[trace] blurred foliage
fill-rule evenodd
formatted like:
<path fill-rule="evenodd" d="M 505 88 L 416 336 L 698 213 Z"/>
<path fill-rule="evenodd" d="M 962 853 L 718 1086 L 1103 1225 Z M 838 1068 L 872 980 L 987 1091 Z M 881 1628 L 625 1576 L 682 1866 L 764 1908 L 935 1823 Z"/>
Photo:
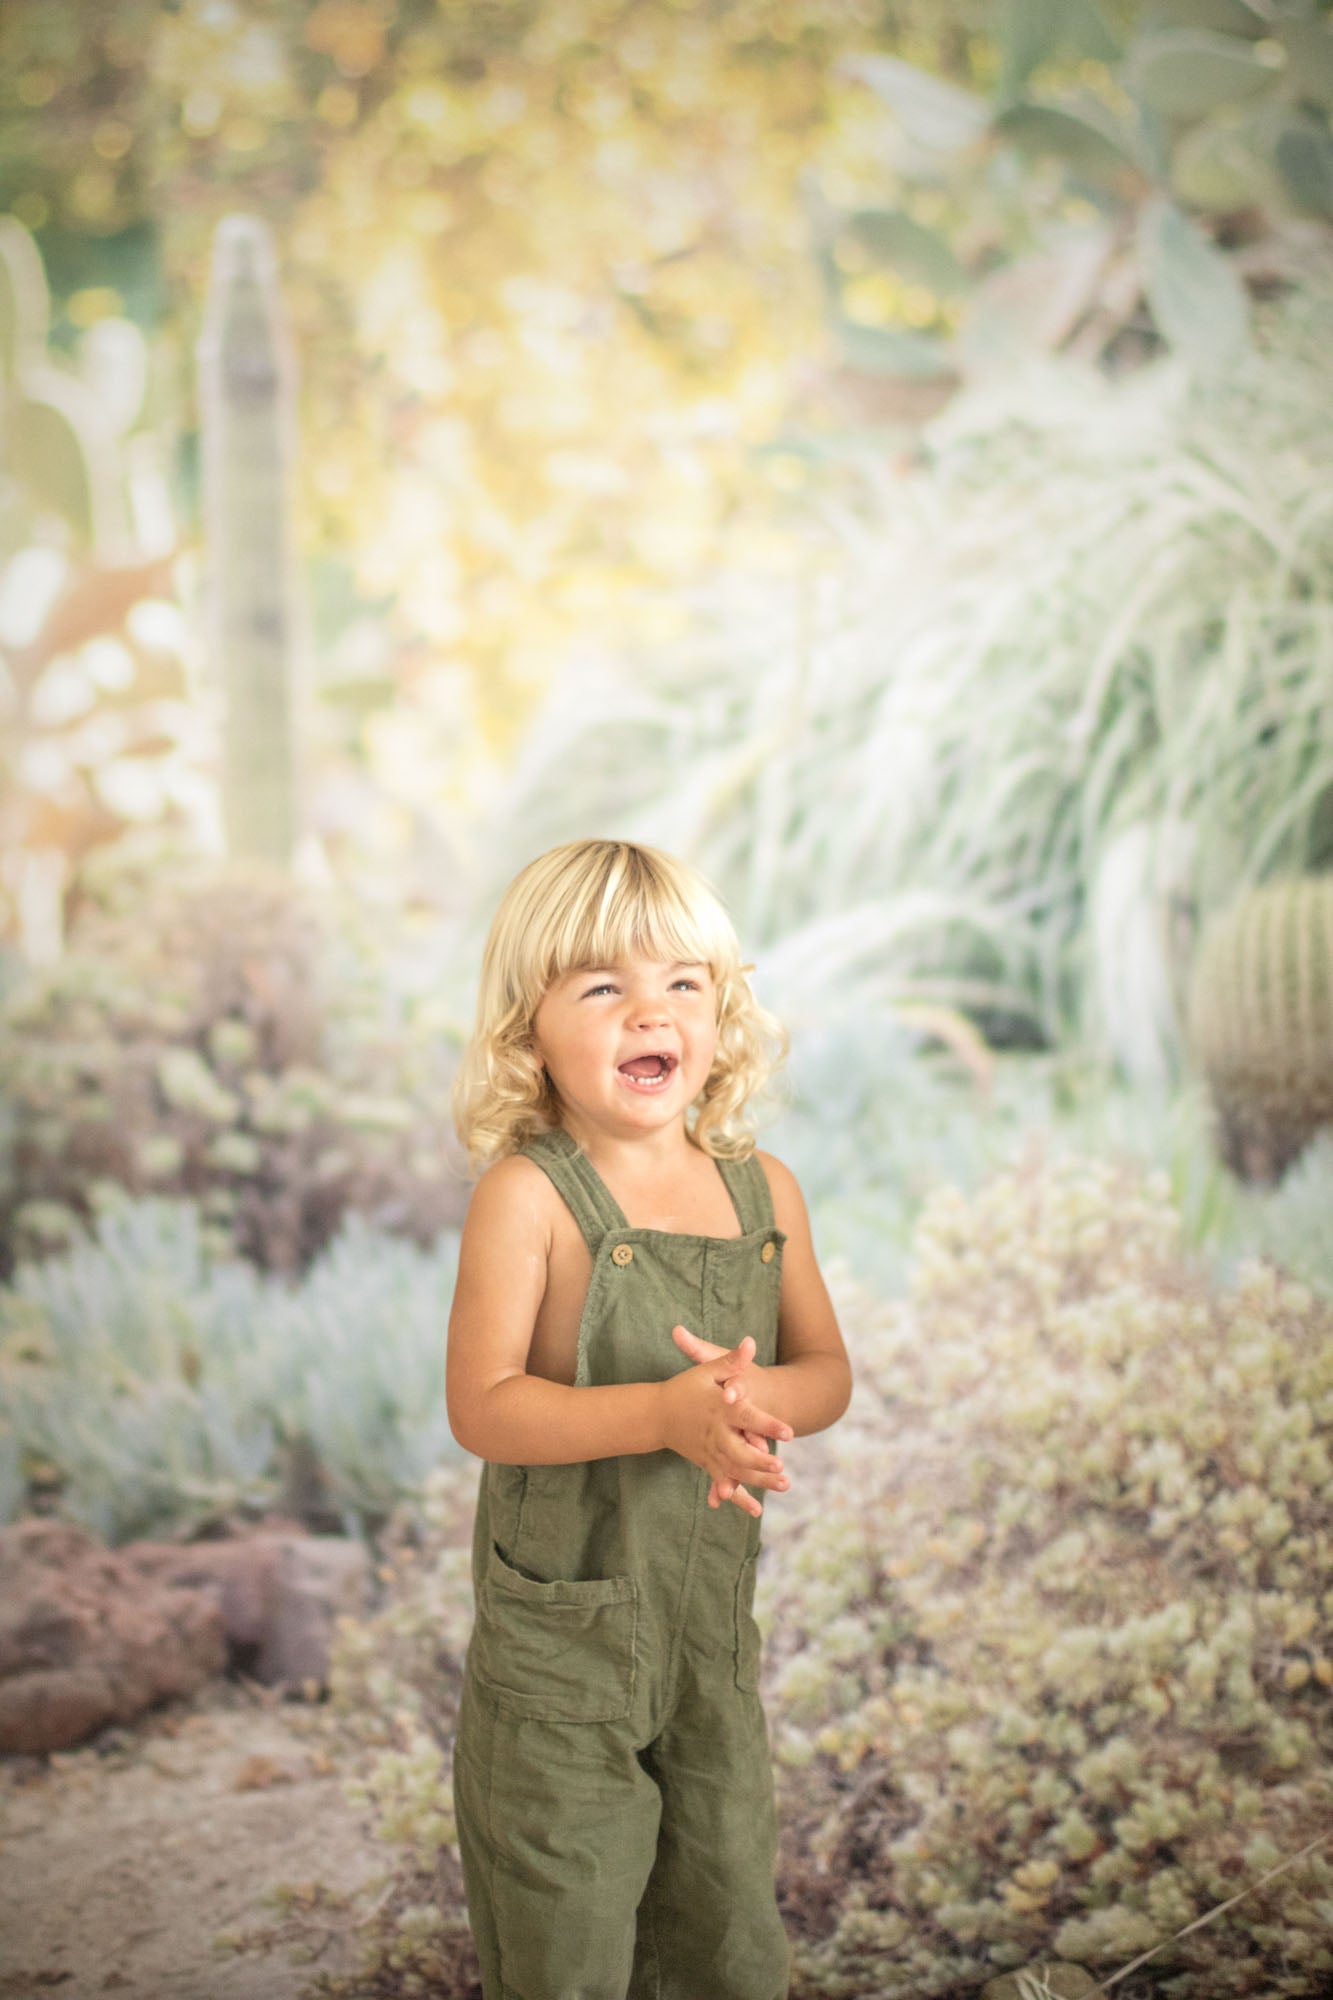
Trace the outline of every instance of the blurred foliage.
<path fill-rule="evenodd" d="M 494 799 L 513 731 L 562 658 L 583 666 L 606 643 L 676 644 L 700 578 L 744 566 L 770 582 L 842 567 L 848 551 L 829 518 L 850 462 L 900 471 L 919 455 L 921 423 L 956 393 L 1054 348 L 1122 369 L 1163 344 L 1214 370 L 1245 349 L 1253 304 L 1298 278 L 1330 235 L 1321 191 L 1329 144 L 1327 10 L 1243 0 L 1015 0 L 996 10 L 976 0 L 752 0 L 685 7 L 669 0 L 183 0 L 171 8 L 120 0 L 89 13 L 12 0 L 0 26 L 0 202 L 37 232 L 59 304 L 51 339 L 73 352 L 85 333 L 130 314 L 151 331 L 147 422 L 174 445 L 176 514 L 197 517 L 195 353 L 216 223 L 239 208 L 271 223 L 303 378 L 300 477 L 320 695 L 308 721 L 312 832 L 339 871 L 408 865 L 438 904 L 438 848 Z M 103 751 L 119 774 L 65 780 L 148 811 L 208 819 L 196 775 Z"/>
<path fill-rule="evenodd" d="M 327 1244 L 349 1208 L 424 1245 L 462 1213 L 467 1191 L 447 1103 L 457 1044 L 428 994 L 415 999 L 383 979 L 384 959 L 367 934 L 375 916 L 341 907 L 258 863 L 221 867 L 147 841 L 106 848 L 83 868 L 68 948 L 52 966 L 36 968 L 5 996 L 0 1014 L 0 1077 L 9 1106 L 8 1172 L 2 1194 L 7 1258 L 60 1248 L 98 1208 L 128 1192 L 191 1195 L 207 1217 L 206 1241 L 215 1255 L 239 1254 L 274 1272 L 300 1271 Z"/>
<path fill-rule="evenodd" d="M 522 860 L 593 825 L 686 852 L 719 885 L 756 960 L 756 988 L 794 1035 L 827 1044 L 830 1128 L 879 1132 L 900 1098 L 902 1042 L 948 1049 L 953 1067 L 985 1090 L 989 1046 L 1071 1051 L 1166 1095 L 1189 1073 L 1179 1005 L 1199 923 L 1249 882 L 1328 867 L 1333 858 L 1333 713 L 1328 608 L 1332 593 L 1328 464 L 1333 461 L 1333 266 L 1256 310 L 1255 348 L 1218 375 L 1196 376 L 1173 357 L 1114 380 L 1063 354 L 1043 359 L 1016 381 L 972 387 L 922 431 L 921 463 L 905 474 L 867 450 L 849 463 L 842 497 L 826 496 L 827 518 L 847 552 L 838 577 L 720 577 L 690 595 L 685 636 L 604 653 L 561 674 L 536 716 L 478 841 L 477 929 Z M 475 967 L 479 934 L 456 963 Z"/>
<path fill-rule="evenodd" d="M 28 230 L 13 215 L 0 219 L 0 934 L 19 934 L 37 956 L 58 948 L 68 867 L 142 809 L 144 792 L 159 810 L 164 797 L 189 795 L 186 652 L 173 563 L 174 528 L 156 442 L 141 424 L 149 370 L 145 337 L 131 321 L 111 312 L 84 330 L 72 354 L 53 343 L 51 301 L 43 262 Z"/>
<path fill-rule="evenodd" d="M 1119 370 L 1168 345 L 1201 370 L 1221 369 L 1249 343 L 1250 297 L 1290 284 L 1328 241 L 1333 214 L 1333 32 L 1308 0 L 1154 0 L 1118 27 L 1094 0 L 1011 0 L 994 14 L 999 69 L 989 100 L 892 57 L 870 55 L 849 62 L 891 112 L 894 143 L 888 205 L 839 210 L 823 202 L 817 212 L 820 260 L 832 313 L 850 357 L 871 372 L 944 395 L 961 379 L 991 378 L 1027 364 L 1035 353 L 1062 350 Z M 875 313 L 870 325 L 848 312 L 858 301 Z"/>
<path fill-rule="evenodd" d="M 495 0 L 479 6 L 384 0 L 248 5 L 188 0 L 170 9 L 121 0 L 87 15 L 14 0 L 0 32 L 6 136 L 0 159 L 0 199 L 36 229 L 73 323 L 106 308 L 117 245 L 137 258 L 145 223 L 157 234 L 176 380 L 163 393 L 184 430 L 192 429 L 192 364 L 212 229 L 223 213 L 249 207 L 274 225 L 304 374 L 304 489 L 311 546 L 350 552 L 361 603 L 394 602 L 385 651 L 368 674 L 333 665 L 345 699 L 374 707 L 382 672 L 427 715 L 450 703 L 450 671 L 467 662 L 493 732 L 570 637 L 610 617 L 627 585 L 684 576 L 731 544 L 754 484 L 745 455 L 770 435 L 821 345 L 821 306 L 796 195 L 802 174 L 824 148 L 850 172 L 879 150 L 878 123 L 855 110 L 859 87 L 838 69 L 845 51 L 885 41 L 967 79 L 984 56 L 981 1 L 778 0 L 688 8 L 662 0 Z M 761 526 L 783 502 L 772 490 L 752 507 Z"/>
<path fill-rule="evenodd" d="M 0 1296 L 0 1521 L 35 1507 L 80 1522 L 113 1545 L 141 1536 L 180 1537 L 237 1528 L 276 1508 L 320 1532 L 372 1533 L 455 1452 L 445 1411 L 442 1333 L 456 1269 L 457 1233 L 446 1231 L 428 1251 L 395 1239 L 350 1215 L 298 1284 L 265 1277 L 244 1261 L 216 1257 L 197 1206 L 190 1201 L 123 1197 L 61 1256 L 21 1266 Z"/>

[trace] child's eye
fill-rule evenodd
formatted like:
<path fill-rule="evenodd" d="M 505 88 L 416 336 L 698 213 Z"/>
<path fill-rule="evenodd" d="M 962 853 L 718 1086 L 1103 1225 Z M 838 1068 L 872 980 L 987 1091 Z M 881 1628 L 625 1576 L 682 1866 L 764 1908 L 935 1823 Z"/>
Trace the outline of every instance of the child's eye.
<path fill-rule="evenodd" d="M 692 991 L 700 991 L 700 983 L 692 978 L 683 976 L 672 983 L 677 986 L 683 986 Z"/>

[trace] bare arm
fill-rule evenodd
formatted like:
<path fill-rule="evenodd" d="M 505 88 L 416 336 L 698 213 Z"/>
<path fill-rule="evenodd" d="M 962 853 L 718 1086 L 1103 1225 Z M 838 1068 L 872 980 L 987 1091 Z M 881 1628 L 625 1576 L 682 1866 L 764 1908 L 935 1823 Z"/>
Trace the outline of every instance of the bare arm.
<path fill-rule="evenodd" d="M 496 1163 L 478 1182 L 465 1219 L 448 1338 L 446 1393 L 450 1427 L 463 1448 L 494 1463 L 559 1464 L 671 1448 L 711 1471 L 721 1452 L 736 1462 L 727 1469 L 753 1482 L 776 1486 L 783 1476 L 766 1450 L 746 1445 L 724 1422 L 720 1386 L 707 1396 L 706 1373 L 719 1384 L 725 1371 L 719 1363 L 700 1365 L 665 1382 L 574 1387 L 526 1372 L 533 1328 L 546 1288 L 551 1239 L 546 1178 L 531 1162 L 515 1157 Z M 790 1435 L 786 1426 L 767 1420 L 764 1435 Z"/>

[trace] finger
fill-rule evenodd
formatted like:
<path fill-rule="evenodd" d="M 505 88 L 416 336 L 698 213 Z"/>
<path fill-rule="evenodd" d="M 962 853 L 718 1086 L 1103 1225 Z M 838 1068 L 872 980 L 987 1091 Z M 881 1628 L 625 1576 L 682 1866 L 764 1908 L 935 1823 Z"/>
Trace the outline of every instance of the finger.
<path fill-rule="evenodd" d="M 728 1476 L 738 1483 L 743 1479 L 751 1485 L 775 1491 L 787 1491 L 790 1485 L 790 1479 L 778 1462 L 770 1458 L 765 1458 L 758 1464 L 736 1464 Z"/>
<path fill-rule="evenodd" d="M 697 1365 L 727 1358 L 729 1351 L 696 1335 L 682 1325 L 672 1328 L 673 1341 L 686 1357 Z"/>
<path fill-rule="evenodd" d="M 742 1402 L 736 1409 L 737 1428 L 758 1432 L 765 1437 L 780 1441 L 790 1441 L 795 1435 L 792 1426 L 747 1402 Z"/>
<path fill-rule="evenodd" d="M 718 1372 L 716 1378 L 719 1382 L 723 1382 L 749 1365 L 757 1350 L 753 1337 L 746 1335 L 735 1349 L 724 1352 L 717 1364 Z"/>
<path fill-rule="evenodd" d="M 760 1518 L 762 1514 L 762 1506 L 756 1497 L 750 1494 L 744 1486 L 737 1485 L 734 1495 L 734 1503 L 756 1518 Z"/>

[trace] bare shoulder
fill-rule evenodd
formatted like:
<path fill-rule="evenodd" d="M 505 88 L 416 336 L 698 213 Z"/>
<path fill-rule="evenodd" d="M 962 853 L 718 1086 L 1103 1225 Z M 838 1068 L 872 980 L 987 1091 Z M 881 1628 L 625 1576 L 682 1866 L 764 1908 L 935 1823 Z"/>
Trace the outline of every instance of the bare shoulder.
<path fill-rule="evenodd" d="M 502 1243 L 509 1248 L 550 1247 L 553 1221 L 559 1197 L 548 1176 L 531 1160 L 515 1153 L 496 1162 L 484 1170 L 472 1191 L 463 1233 L 474 1242 L 481 1238 L 488 1248 Z"/>
<path fill-rule="evenodd" d="M 796 1177 L 786 1165 L 775 1156 L 757 1148 L 755 1155 L 763 1170 L 772 1196 L 776 1226 L 789 1235 L 809 1227 L 805 1201 Z"/>

